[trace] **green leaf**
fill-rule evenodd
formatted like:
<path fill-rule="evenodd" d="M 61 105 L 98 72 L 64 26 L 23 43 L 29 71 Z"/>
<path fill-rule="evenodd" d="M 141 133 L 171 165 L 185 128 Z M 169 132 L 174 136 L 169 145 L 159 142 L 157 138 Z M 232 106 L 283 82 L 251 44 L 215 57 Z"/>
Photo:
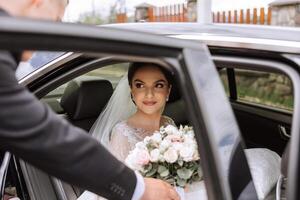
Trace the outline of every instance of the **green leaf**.
<path fill-rule="evenodd" d="M 165 181 L 172 185 L 174 185 L 176 182 L 174 178 L 168 178 L 170 179 L 166 179 Z"/>
<path fill-rule="evenodd" d="M 157 171 L 157 169 L 156 168 L 152 168 L 152 169 L 144 175 L 147 177 L 152 177 Z"/>
<path fill-rule="evenodd" d="M 165 171 L 169 171 L 168 170 L 165 166 L 161 165 L 159 165 L 158 168 L 157 172 L 160 174 Z"/>
<path fill-rule="evenodd" d="M 150 172 L 148 171 L 152 170 L 152 164 L 150 162 L 144 169 L 145 172 Z"/>
<path fill-rule="evenodd" d="M 166 170 L 160 173 L 161 178 L 162 177 L 165 177 L 169 175 L 169 170 Z"/>
<path fill-rule="evenodd" d="M 187 183 L 185 179 L 182 179 L 178 177 L 176 177 L 176 182 L 178 186 L 185 187 L 186 183 Z"/>
<path fill-rule="evenodd" d="M 178 160 L 178 163 L 180 167 L 182 167 L 184 163 L 183 160 Z"/>
<path fill-rule="evenodd" d="M 181 168 L 183 169 L 178 169 L 177 172 L 178 176 L 182 179 L 188 180 L 186 179 L 188 179 L 192 176 L 193 172 L 192 170 L 185 168 Z"/>
<path fill-rule="evenodd" d="M 194 171 L 198 170 L 198 169 L 200 166 L 198 163 L 194 162 L 190 169 L 192 169 Z"/>

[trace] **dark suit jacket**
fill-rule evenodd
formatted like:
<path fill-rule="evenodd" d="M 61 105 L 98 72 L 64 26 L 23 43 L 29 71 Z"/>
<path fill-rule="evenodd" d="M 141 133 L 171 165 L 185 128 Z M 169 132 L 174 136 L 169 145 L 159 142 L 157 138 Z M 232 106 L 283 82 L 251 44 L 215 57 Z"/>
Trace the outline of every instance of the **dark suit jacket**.
<path fill-rule="evenodd" d="M 18 54 L 0 50 L 0 149 L 9 151 L 28 162 L 50 174 L 68 182 L 101 195 L 109 199 L 131 199 L 136 183 L 136 178 L 134 172 L 121 163 L 116 159 L 101 145 L 82 130 L 71 125 L 66 121 L 59 117 L 40 101 L 16 80 L 15 73 L 18 61 Z M 6 14 L 0 10 L 0 16 Z"/>

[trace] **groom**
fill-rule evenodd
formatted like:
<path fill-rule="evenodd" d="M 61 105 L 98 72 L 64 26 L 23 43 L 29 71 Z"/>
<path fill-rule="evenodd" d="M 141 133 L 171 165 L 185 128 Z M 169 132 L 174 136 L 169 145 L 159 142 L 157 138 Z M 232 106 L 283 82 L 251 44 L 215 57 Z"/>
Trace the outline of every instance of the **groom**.
<path fill-rule="evenodd" d="M 0 50 L 0 150 L 9 151 L 50 174 L 70 183 L 91 191 L 109 199 L 117 200 L 122 199 L 147 200 L 170 199 L 179 200 L 178 195 L 170 185 L 159 180 L 154 179 L 144 178 L 132 171 L 116 159 L 97 142 L 90 137 L 82 130 L 71 125 L 66 121 L 59 117 L 37 99 L 24 87 L 19 84 L 15 77 L 15 72 L 18 64 L 24 53 Z M 67 0 L 0 0 L 0 17 L 11 15 L 11 16 L 35 18 L 58 21 L 62 18 L 65 8 L 67 4 Z"/>

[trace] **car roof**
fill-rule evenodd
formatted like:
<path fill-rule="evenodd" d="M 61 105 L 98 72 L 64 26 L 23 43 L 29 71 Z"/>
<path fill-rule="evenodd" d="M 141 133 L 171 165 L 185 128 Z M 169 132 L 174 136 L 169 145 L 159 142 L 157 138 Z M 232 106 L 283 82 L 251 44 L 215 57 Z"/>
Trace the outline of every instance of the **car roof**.
<path fill-rule="evenodd" d="M 225 24 L 209 24 L 187 23 L 167 23 L 130 23 L 110 24 L 104 25 L 104 26 L 135 31 L 145 32 L 150 33 L 169 36 L 174 35 L 204 35 L 202 34 L 218 36 L 237 37 L 268 39 L 276 40 L 280 40 L 300 42 L 300 28 L 259 25 Z"/>
<path fill-rule="evenodd" d="M 121 29 L 142 32 L 183 39 L 196 40 L 201 41 L 210 46 L 232 48 L 238 48 L 260 50 L 282 53 L 287 53 L 300 54 L 300 28 L 269 26 L 256 25 L 228 24 L 209 24 L 187 23 L 163 23 L 135 23 L 113 24 L 105 25 L 105 27 Z"/>
<path fill-rule="evenodd" d="M 300 28 L 282 27 L 270 26 L 252 25 L 230 24 L 212 24 L 206 25 L 195 23 L 179 23 L 159 22 L 161 23 L 152 22 L 150 23 L 129 23 L 111 24 L 101 25 L 101 27 L 115 28 L 128 31 L 141 32 L 164 36 L 203 41 L 205 43 L 209 46 L 222 47 L 226 47 L 249 49 L 272 51 L 274 52 L 300 54 Z M 40 64 L 34 67 L 29 73 L 43 66 L 45 64 Z M 19 77 L 24 77 L 25 73 L 21 73 Z M 49 63 L 52 59 L 45 60 Z M 123 36 L 126 40 L 126 35 Z"/>

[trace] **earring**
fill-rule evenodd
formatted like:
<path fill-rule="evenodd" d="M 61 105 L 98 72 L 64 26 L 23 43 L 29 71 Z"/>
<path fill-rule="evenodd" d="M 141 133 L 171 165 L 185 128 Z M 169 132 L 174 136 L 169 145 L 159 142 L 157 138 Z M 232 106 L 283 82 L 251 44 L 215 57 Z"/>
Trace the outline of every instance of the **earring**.
<path fill-rule="evenodd" d="M 169 99 L 169 97 L 167 97 L 166 100 L 167 102 Z"/>

